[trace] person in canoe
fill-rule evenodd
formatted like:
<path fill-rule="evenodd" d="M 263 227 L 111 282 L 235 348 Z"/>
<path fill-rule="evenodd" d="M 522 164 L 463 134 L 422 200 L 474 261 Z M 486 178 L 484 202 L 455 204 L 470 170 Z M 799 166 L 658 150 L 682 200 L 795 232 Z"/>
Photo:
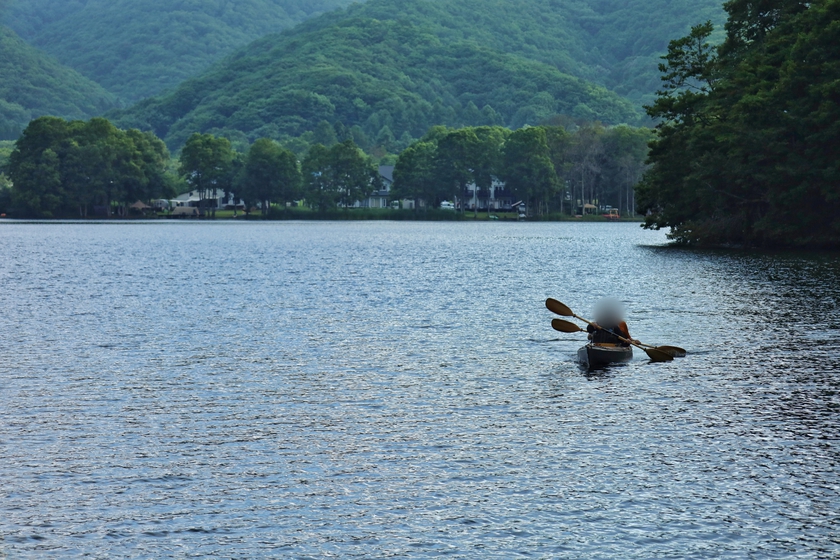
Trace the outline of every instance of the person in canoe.
<path fill-rule="evenodd" d="M 637 344 L 640 342 L 633 339 L 626 323 L 623 319 L 623 309 L 620 303 L 614 299 L 609 298 L 603 300 L 596 305 L 594 314 L 595 318 L 594 324 L 587 326 L 588 337 L 591 342 L 597 344 L 614 344 L 622 346 L 630 346 L 629 343 L 621 341 L 618 337 L 623 337 Z"/>

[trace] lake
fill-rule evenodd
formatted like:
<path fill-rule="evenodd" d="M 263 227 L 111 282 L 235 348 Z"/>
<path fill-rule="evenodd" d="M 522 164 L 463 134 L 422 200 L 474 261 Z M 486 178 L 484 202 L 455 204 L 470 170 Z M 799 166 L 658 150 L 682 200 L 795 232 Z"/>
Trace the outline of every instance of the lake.
<path fill-rule="evenodd" d="M 840 543 L 840 257 L 826 254 L 696 252 L 666 247 L 666 235 L 629 224 L 543 223 L 160 223 L 0 224 L 0 333 L 0 557 L 196 557 L 370 558 L 447 556 L 454 558 L 838 558 Z M 557 297 L 585 318 L 605 295 L 623 300 L 632 335 L 647 343 L 683 346 L 689 356 L 669 363 L 652 363 L 638 350 L 632 362 L 589 373 L 574 362 L 586 336 L 555 333 L 544 300 Z"/>

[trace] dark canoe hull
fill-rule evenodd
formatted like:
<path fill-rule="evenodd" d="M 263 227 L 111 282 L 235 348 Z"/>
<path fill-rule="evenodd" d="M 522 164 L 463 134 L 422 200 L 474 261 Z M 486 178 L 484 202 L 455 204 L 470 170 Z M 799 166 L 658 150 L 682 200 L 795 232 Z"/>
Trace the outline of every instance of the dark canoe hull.
<path fill-rule="evenodd" d="M 607 347 L 590 344 L 579 349 L 578 354 L 578 359 L 580 363 L 588 367 L 596 367 L 616 363 L 625 362 L 631 360 L 633 356 L 633 351 L 632 347 L 612 346 Z"/>

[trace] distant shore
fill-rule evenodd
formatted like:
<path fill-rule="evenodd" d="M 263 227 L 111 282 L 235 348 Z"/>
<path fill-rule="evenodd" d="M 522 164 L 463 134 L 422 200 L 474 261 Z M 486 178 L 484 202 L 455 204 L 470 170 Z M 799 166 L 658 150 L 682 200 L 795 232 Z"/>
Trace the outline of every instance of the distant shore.
<path fill-rule="evenodd" d="M 609 219 L 600 215 L 577 217 L 557 213 L 520 219 L 516 213 L 499 212 L 493 213 L 481 212 L 477 215 L 470 211 L 464 213 L 448 210 L 413 211 L 409 210 L 373 209 L 354 209 L 319 212 L 303 209 L 289 209 L 284 212 L 276 210 L 267 216 L 254 212 L 247 214 L 240 211 L 235 214 L 232 210 L 217 211 L 215 217 L 184 217 L 174 218 L 165 213 L 106 218 L 102 216 L 90 216 L 86 218 L 68 216 L 50 219 L 17 218 L 13 216 L 4 216 L 0 221 L 11 222 L 62 222 L 69 221 L 82 223 L 87 222 L 111 222 L 160 221 L 164 222 L 175 221 L 195 222 L 238 221 L 258 222 L 263 221 L 415 221 L 438 222 L 551 222 L 620 223 L 624 222 L 641 223 L 645 220 L 640 216 Z"/>

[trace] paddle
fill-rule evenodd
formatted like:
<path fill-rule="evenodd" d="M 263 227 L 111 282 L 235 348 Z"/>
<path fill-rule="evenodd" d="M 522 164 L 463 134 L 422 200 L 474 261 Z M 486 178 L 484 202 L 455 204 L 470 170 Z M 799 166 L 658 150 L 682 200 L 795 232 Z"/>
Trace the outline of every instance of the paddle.
<path fill-rule="evenodd" d="M 567 321 L 558 319 L 554 319 L 551 323 L 552 327 L 556 330 L 560 332 L 567 333 L 572 333 L 583 332 L 584 330 L 577 325 Z"/>
<path fill-rule="evenodd" d="M 566 306 L 562 303 L 549 297 L 546 301 L 546 307 L 553 312 L 559 315 L 566 316 L 575 316 L 571 309 Z M 674 357 L 685 357 L 687 353 L 686 349 L 674 346 L 653 346 L 645 344 L 640 345 L 644 347 L 658 350 L 666 353 Z M 578 332 L 576 331 L 562 331 L 565 332 Z"/>
<path fill-rule="evenodd" d="M 667 353 L 671 355 L 676 358 L 681 358 L 686 356 L 687 351 L 679 347 L 666 345 L 662 346 L 653 346 L 641 343 L 641 345 L 647 348 L 651 348 L 659 350 Z"/>
<path fill-rule="evenodd" d="M 670 354 L 656 348 L 647 348 L 628 339 L 622 337 L 577 315 L 567 306 L 556 300 L 550 298 L 546 300 L 546 307 L 551 311 L 559 315 L 574 317 L 600 330 L 610 333 L 623 342 L 634 346 L 643 350 L 649 357 L 652 361 L 661 362 L 671 361 L 675 358 Z M 573 324 L 563 321 L 556 325 L 562 328 L 569 328 L 561 323 Z M 553 321 L 552 326 L 556 328 Z"/>

